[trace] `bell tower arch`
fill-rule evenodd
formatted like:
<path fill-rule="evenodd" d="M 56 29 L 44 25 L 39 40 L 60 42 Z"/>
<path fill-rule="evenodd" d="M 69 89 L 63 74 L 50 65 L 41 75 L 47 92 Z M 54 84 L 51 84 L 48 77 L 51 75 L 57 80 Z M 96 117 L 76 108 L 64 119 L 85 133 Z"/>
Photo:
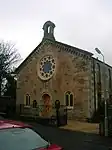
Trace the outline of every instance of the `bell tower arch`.
<path fill-rule="evenodd" d="M 54 40 L 55 40 L 54 33 L 55 24 L 53 22 L 49 21 L 45 22 L 45 24 L 43 25 L 44 35 L 43 40 L 47 39 Z"/>

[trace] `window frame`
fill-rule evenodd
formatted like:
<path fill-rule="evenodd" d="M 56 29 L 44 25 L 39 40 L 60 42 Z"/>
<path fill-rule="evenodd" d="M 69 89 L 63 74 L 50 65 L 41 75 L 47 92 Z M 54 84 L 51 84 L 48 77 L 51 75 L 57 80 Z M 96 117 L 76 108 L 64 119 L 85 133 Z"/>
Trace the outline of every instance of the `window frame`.
<path fill-rule="evenodd" d="M 68 109 L 73 109 L 74 107 L 74 94 L 72 92 L 68 91 L 66 92 L 65 92 L 64 96 L 65 100 L 65 104 L 67 108 Z M 68 107 L 66 104 L 67 104 L 66 101 L 66 97 L 68 94 Z M 71 105 L 71 101 L 70 97 L 72 94 L 72 103 L 73 105 L 71 107 L 70 103 Z"/>
<path fill-rule="evenodd" d="M 30 95 L 28 94 L 25 95 L 25 107 L 30 107 L 31 104 Z M 27 100 L 29 100 L 27 101 Z M 28 99 L 27 98 L 28 98 Z"/>
<path fill-rule="evenodd" d="M 37 108 L 37 101 L 35 100 L 33 100 L 33 108 Z"/>

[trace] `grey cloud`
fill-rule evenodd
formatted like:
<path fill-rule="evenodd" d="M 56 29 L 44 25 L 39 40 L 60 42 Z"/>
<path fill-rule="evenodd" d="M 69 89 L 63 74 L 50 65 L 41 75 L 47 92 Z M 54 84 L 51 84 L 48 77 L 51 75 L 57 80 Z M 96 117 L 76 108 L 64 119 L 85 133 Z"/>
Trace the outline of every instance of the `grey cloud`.
<path fill-rule="evenodd" d="M 94 47 L 99 47 L 105 55 L 106 62 L 112 65 L 111 55 L 112 53 L 111 49 L 112 45 L 111 43 L 112 33 L 112 20 L 111 22 L 112 14 L 112 2 L 109 0 L 32 0 L 19 0 L 17 1 L 13 0 L 5 1 L 0 0 L 1 4 L 0 7 L 0 25 L 1 23 L 0 34 L 1 32 L 0 38 L 4 38 L 6 40 L 12 40 L 16 42 L 20 52 L 24 59 L 35 47 L 36 47 L 41 40 L 43 35 L 42 26 L 46 20 L 52 20 L 56 25 L 55 32 L 55 36 L 58 41 L 66 42 L 67 43 L 87 50 L 95 53 L 95 56 L 99 56 L 94 52 Z"/>

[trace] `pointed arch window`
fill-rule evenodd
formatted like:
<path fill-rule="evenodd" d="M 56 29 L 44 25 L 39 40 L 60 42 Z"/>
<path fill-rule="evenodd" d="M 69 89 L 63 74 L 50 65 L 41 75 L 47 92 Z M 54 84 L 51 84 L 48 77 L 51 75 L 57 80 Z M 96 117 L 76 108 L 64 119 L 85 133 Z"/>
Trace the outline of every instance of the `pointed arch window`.
<path fill-rule="evenodd" d="M 69 95 L 67 93 L 65 96 L 66 104 L 66 106 L 69 106 Z"/>
<path fill-rule="evenodd" d="M 65 105 L 69 108 L 73 108 L 73 96 L 72 92 L 69 91 L 65 93 Z"/>
<path fill-rule="evenodd" d="M 70 94 L 70 106 L 73 106 L 73 94 Z"/>
<path fill-rule="evenodd" d="M 37 101 L 35 99 L 33 102 L 33 108 L 36 108 L 37 106 Z"/>
<path fill-rule="evenodd" d="M 111 71 L 112 70 L 108 69 L 109 77 L 109 98 L 111 98 L 111 97 L 112 93 L 111 95 L 112 89 L 112 80 L 111 75 Z"/>
<path fill-rule="evenodd" d="M 97 63 L 97 81 L 100 82 L 101 82 L 101 73 L 100 64 Z"/>
<path fill-rule="evenodd" d="M 30 95 L 28 94 L 26 94 L 26 106 L 30 106 Z"/>
<path fill-rule="evenodd" d="M 101 84 L 101 70 L 100 65 L 101 64 L 97 63 L 97 96 L 96 109 L 99 107 L 101 100 L 101 87 L 102 89 Z"/>

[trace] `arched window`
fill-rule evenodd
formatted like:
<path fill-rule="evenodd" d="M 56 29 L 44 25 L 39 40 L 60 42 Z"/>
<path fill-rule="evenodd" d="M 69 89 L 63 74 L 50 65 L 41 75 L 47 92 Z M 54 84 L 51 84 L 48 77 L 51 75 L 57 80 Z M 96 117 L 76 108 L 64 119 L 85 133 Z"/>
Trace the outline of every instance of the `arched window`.
<path fill-rule="evenodd" d="M 30 104 L 30 95 L 28 93 L 26 96 L 26 106 L 29 106 Z"/>
<path fill-rule="evenodd" d="M 66 106 L 69 106 L 69 95 L 67 93 L 65 96 Z"/>
<path fill-rule="evenodd" d="M 37 106 L 37 101 L 35 99 L 33 102 L 33 108 L 36 108 Z"/>
<path fill-rule="evenodd" d="M 49 34 L 51 29 L 50 28 L 52 27 L 48 26 L 48 32 Z"/>
<path fill-rule="evenodd" d="M 97 62 L 97 82 L 101 82 L 101 71 L 100 66 Z"/>
<path fill-rule="evenodd" d="M 112 93 L 111 95 L 112 89 L 112 82 L 111 75 L 111 71 L 112 70 L 108 69 L 109 77 L 109 98 L 111 98 L 111 97 Z"/>
<path fill-rule="evenodd" d="M 73 108 L 73 94 L 72 93 L 68 91 L 68 92 L 65 93 L 65 104 L 68 108 L 69 107 Z"/>
<path fill-rule="evenodd" d="M 98 108 L 101 102 L 101 71 L 100 64 L 97 63 L 97 74 L 96 72 L 97 76 L 96 80 L 97 78 L 97 96 L 96 109 Z"/>
<path fill-rule="evenodd" d="M 73 94 L 70 94 L 70 106 L 73 106 Z"/>

